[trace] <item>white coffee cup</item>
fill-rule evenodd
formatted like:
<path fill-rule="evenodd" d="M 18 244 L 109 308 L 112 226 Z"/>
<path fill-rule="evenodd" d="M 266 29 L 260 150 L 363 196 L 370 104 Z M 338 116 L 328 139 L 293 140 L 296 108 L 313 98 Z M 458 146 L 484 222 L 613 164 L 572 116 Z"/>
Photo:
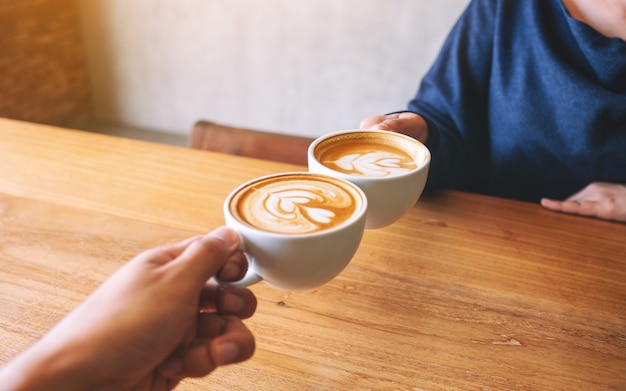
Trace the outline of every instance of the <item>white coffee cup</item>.
<path fill-rule="evenodd" d="M 245 277 L 232 285 L 247 286 L 263 281 L 274 287 L 286 290 L 306 290 L 322 285 L 336 277 L 348 264 L 358 249 L 365 227 L 367 200 L 363 192 L 355 185 L 342 179 L 308 172 L 287 172 L 256 178 L 241 185 L 231 192 L 224 202 L 224 213 L 226 225 L 236 230 L 241 238 L 241 249 L 248 259 L 249 267 Z"/>
<path fill-rule="evenodd" d="M 430 153 L 427 147 L 420 142 L 408 136 L 399 133 L 380 130 L 342 130 L 319 137 L 308 148 L 308 167 L 310 172 L 330 175 L 350 181 L 363 190 L 367 197 L 368 208 L 366 228 L 380 228 L 392 224 L 405 214 L 420 198 L 426 183 L 430 161 Z"/>

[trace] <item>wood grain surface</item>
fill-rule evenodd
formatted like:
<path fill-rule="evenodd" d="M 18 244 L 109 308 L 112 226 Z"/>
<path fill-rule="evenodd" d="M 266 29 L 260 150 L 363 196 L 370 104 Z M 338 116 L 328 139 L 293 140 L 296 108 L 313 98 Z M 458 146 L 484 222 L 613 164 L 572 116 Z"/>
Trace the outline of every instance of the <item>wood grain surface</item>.
<path fill-rule="evenodd" d="M 206 378 L 187 380 L 176 389 L 185 390 L 585 390 L 626 390 L 626 225 L 550 212 L 537 205 L 458 192 L 443 192 L 424 196 L 409 213 L 391 227 L 367 231 L 352 263 L 334 280 L 320 288 L 301 292 L 280 291 L 261 283 L 252 287 L 259 300 L 258 312 L 246 322 L 258 340 L 254 358 L 242 364 L 221 368 Z M 223 224 L 222 203 L 228 193 L 243 181 L 268 173 L 306 168 L 118 138 L 0 119 L 0 364 L 8 361 L 43 334 L 128 259 L 143 249 L 201 233 Z"/>

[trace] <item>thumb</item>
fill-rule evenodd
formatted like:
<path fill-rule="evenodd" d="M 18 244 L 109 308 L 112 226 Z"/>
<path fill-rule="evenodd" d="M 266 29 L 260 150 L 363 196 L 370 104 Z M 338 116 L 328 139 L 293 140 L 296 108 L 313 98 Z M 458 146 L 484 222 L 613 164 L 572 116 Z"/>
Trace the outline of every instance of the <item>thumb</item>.
<path fill-rule="evenodd" d="M 363 129 L 384 130 L 398 132 L 402 133 L 405 128 L 411 125 L 409 121 L 416 114 L 403 112 L 401 113 L 394 113 L 381 116 L 374 116 L 364 119 L 360 124 L 360 128 Z"/>
<path fill-rule="evenodd" d="M 392 131 L 401 133 L 405 133 L 411 130 L 415 125 L 414 121 L 417 116 L 415 113 L 407 112 L 402 112 L 398 113 L 394 113 L 385 115 L 382 120 L 372 127 L 372 129 L 376 129 Z"/>
<path fill-rule="evenodd" d="M 428 125 L 424 118 L 417 114 L 412 112 L 401 112 L 399 113 L 394 113 L 384 116 L 384 120 L 379 122 L 371 127 L 373 129 L 383 130 L 396 132 L 410 136 L 422 142 L 426 142 L 429 134 Z"/>
<path fill-rule="evenodd" d="M 360 126 L 359 124 L 360 129 L 374 129 L 377 127 L 387 119 L 387 117 L 379 115 L 375 115 L 377 116 L 372 116 L 364 119 L 360 122 Z"/>
<path fill-rule="evenodd" d="M 237 250 L 240 240 L 239 234 L 234 230 L 224 226 L 217 229 L 204 236 L 200 237 L 189 244 L 185 250 L 174 260 L 169 264 L 179 271 L 180 277 L 185 279 L 185 281 L 197 281 L 199 285 L 203 284 L 220 270 Z"/>

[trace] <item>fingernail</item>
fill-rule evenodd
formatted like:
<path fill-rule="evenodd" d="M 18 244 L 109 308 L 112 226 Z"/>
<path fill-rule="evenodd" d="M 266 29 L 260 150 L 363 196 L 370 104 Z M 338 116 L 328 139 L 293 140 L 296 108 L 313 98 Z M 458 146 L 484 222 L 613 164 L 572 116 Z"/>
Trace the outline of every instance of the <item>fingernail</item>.
<path fill-rule="evenodd" d="M 211 237 L 220 239 L 224 241 L 229 248 L 233 248 L 237 247 L 240 239 L 238 233 L 232 229 L 225 226 L 221 226 L 223 227 L 218 228 L 207 235 Z"/>
<path fill-rule="evenodd" d="M 233 342 L 226 342 L 221 344 L 217 348 L 217 355 L 216 360 L 218 361 L 218 365 L 223 365 L 233 363 L 237 361 L 239 356 L 239 348 L 237 344 Z"/>
<path fill-rule="evenodd" d="M 223 301 L 223 311 L 230 313 L 238 313 L 244 309 L 246 303 L 241 297 L 231 292 L 225 291 Z"/>

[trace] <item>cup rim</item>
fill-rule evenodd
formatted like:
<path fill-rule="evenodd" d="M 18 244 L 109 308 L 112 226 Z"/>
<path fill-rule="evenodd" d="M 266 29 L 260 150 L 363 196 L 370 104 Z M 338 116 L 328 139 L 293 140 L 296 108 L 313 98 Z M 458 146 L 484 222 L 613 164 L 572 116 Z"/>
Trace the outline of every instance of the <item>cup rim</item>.
<path fill-rule="evenodd" d="M 361 178 L 369 180 L 382 181 L 388 180 L 390 181 L 395 179 L 413 175 L 426 169 L 430 166 L 431 158 L 432 155 L 428 147 L 420 141 L 412 137 L 402 133 L 378 129 L 343 129 L 325 134 L 315 139 L 309 146 L 307 151 L 307 155 L 309 162 L 309 170 L 311 160 L 315 162 L 326 170 L 334 174 L 330 176 L 338 175 L 342 178 L 353 178 L 356 180 Z M 324 165 L 315 157 L 315 150 L 319 144 L 331 138 L 351 133 L 375 133 L 388 134 L 405 140 L 417 144 L 418 147 L 424 151 L 424 159 L 416 169 L 406 172 L 384 177 L 364 176 L 354 175 L 335 170 Z"/>
<path fill-rule="evenodd" d="M 314 237 L 327 235 L 345 228 L 346 226 L 356 224 L 360 219 L 365 226 L 365 219 L 368 208 L 368 203 L 367 198 L 363 190 L 358 186 L 345 179 L 321 173 L 317 173 L 306 171 L 289 171 L 274 173 L 253 178 L 241 184 L 232 190 L 225 199 L 223 206 L 223 211 L 225 219 L 229 218 L 236 222 L 240 226 L 266 236 L 277 237 Z M 256 227 L 234 216 L 230 210 L 230 203 L 233 197 L 241 190 L 252 183 L 279 176 L 284 176 L 287 175 L 295 175 L 318 176 L 324 177 L 342 183 L 343 185 L 352 189 L 361 197 L 362 203 L 362 207 L 349 218 L 338 225 L 333 227 L 314 232 L 286 233 L 274 232 Z"/>

